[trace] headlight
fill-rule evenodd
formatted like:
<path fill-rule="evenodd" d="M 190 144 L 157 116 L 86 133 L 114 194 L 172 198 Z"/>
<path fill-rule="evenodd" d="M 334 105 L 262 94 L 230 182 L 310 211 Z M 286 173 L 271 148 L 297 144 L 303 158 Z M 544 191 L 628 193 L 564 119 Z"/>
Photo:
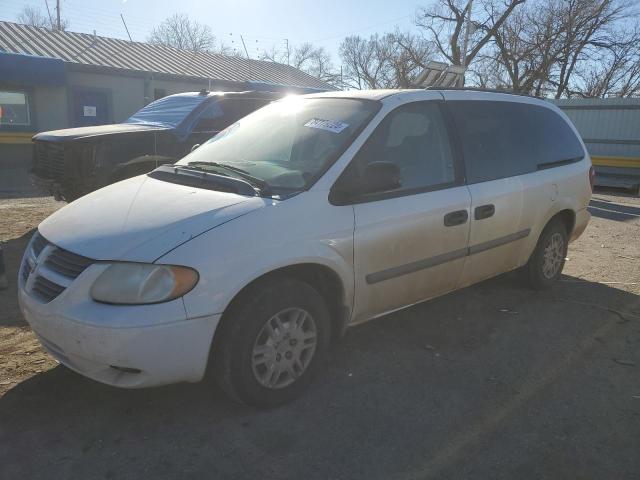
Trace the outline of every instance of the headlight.
<path fill-rule="evenodd" d="M 95 281 L 90 292 L 92 298 L 96 301 L 113 304 L 124 304 L 129 305 L 158 303 L 172 300 L 184 295 L 192 289 L 198 281 L 199 277 L 196 271 L 187 267 L 124 262 L 111 264 Z"/>

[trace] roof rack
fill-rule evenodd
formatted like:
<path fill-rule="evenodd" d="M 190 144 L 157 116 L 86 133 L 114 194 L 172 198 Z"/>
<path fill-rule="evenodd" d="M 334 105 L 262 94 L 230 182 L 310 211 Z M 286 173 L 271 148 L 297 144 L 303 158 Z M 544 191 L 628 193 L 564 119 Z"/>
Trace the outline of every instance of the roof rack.
<path fill-rule="evenodd" d="M 487 88 L 473 87 L 453 87 L 455 86 L 447 87 L 430 86 L 428 87 L 424 87 L 425 90 L 442 90 L 465 91 L 471 91 L 482 92 L 497 93 L 527 97 L 540 99 L 544 98 L 534 95 L 526 94 L 503 90 Z"/>

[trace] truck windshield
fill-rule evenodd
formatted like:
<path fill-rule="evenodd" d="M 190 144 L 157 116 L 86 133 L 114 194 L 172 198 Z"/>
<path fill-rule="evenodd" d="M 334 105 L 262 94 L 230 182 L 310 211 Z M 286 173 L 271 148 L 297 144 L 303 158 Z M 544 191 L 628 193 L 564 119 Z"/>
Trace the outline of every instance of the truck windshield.
<path fill-rule="evenodd" d="M 308 187 L 332 164 L 379 108 L 379 102 L 370 100 L 331 98 L 303 98 L 289 97 L 264 107 L 230 126 L 182 159 L 176 164 L 204 168 L 209 164 L 234 168 L 264 182 L 274 194 L 299 191 Z"/>
<path fill-rule="evenodd" d="M 124 123 L 133 123 L 157 125 L 164 127 L 174 128 L 180 124 L 194 109 L 207 99 L 207 95 L 175 95 L 162 98 L 151 103 L 141 109 L 128 119 Z"/>

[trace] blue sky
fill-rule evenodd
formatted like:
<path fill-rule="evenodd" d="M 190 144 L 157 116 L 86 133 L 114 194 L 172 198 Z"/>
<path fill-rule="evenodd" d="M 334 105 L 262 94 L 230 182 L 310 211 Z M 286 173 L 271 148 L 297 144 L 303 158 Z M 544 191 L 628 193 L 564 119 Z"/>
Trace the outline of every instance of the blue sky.
<path fill-rule="evenodd" d="M 430 3 L 413 0 L 324 0 L 320 1 L 298 0 L 274 0 L 268 1 L 246 0 L 99 0 L 61 0 L 61 13 L 71 21 L 70 30 L 93 33 L 94 28 L 99 35 L 126 38 L 126 34 L 119 15 L 124 15 L 133 39 L 137 41 L 144 41 L 152 27 L 173 13 L 183 12 L 195 19 L 210 26 L 218 38 L 233 47 L 241 48 L 240 33 L 244 38 L 250 55 L 254 58 L 262 50 L 284 45 L 284 39 L 288 38 L 293 45 L 308 41 L 325 47 L 334 56 L 334 63 L 338 64 L 338 47 L 342 38 L 350 34 L 366 36 L 378 32 L 392 31 L 396 25 L 404 30 L 412 28 L 415 10 L 418 6 Z M 46 13 L 45 0 L 0 0 L 0 20 L 14 21 L 22 8 L 26 5 L 38 6 Z M 52 15 L 55 0 L 48 0 Z"/>

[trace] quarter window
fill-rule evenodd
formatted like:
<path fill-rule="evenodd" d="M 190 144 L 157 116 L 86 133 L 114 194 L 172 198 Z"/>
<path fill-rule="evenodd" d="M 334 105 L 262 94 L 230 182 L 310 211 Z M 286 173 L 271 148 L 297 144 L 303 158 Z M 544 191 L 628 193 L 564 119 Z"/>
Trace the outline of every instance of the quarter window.
<path fill-rule="evenodd" d="M 450 184 L 455 181 L 454 161 L 445 123 L 437 102 L 414 102 L 400 107 L 388 114 L 355 157 L 349 169 L 356 169 L 350 175 L 361 175 L 368 164 L 374 162 L 388 162 L 396 164 L 400 171 L 400 191 L 425 189 Z"/>
<path fill-rule="evenodd" d="M 29 108 L 28 97 L 25 92 L 15 91 L 6 91 L 0 90 L 0 126 L 19 126 L 23 127 L 30 126 L 31 122 Z"/>

